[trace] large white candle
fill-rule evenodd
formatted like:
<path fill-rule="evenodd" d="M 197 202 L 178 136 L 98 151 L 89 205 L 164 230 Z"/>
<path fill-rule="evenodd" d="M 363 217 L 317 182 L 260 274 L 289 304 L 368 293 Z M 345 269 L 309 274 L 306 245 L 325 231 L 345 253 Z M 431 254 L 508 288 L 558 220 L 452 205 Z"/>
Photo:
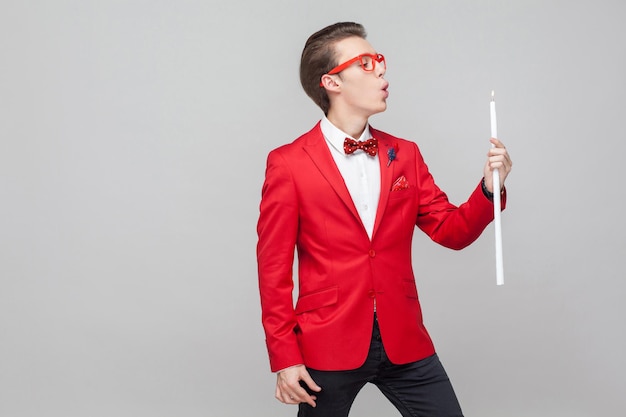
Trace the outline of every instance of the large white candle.
<path fill-rule="evenodd" d="M 496 275 L 497 285 L 504 285 L 503 268 L 502 239 L 501 222 L 500 178 L 498 170 L 493 170 L 493 177 L 494 210 L 495 242 L 496 268 Z M 495 94 L 493 90 L 490 105 L 491 137 L 496 138 L 498 137 L 497 130 L 497 125 L 495 101 Z"/>

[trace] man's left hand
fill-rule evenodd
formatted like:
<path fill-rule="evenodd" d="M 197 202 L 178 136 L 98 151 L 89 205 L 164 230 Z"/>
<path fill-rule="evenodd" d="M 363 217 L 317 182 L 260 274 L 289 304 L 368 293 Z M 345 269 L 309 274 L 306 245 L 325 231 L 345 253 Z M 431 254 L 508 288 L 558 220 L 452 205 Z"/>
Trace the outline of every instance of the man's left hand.
<path fill-rule="evenodd" d="M 487 155 L 487 161 L 484 168 L 484 173 L 485 185 L 488 191 L 496 194 L 500 191 L 493 191 L 493 171 L 497 169 L 499 173 L 501 190 L 503 189 L 505 180 L 512 168 L 512 162 L 504 144 L 497 139 L 491 137 L 490 142 L 496 146 L 490 149 Z"/>

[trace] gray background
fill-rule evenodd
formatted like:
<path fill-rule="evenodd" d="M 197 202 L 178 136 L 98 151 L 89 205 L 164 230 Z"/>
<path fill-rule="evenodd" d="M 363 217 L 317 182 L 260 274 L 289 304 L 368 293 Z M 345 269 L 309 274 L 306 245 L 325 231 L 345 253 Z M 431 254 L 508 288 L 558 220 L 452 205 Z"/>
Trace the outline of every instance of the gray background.
<path fill-rule="evenodd" d="M 285 1 L 1 1 L 0 20 L 0 416 L 294 416 L 296 409 L 273 400 L 275 377 L 269 371 L 260 320 L 255 260 L 256 224 L 266 153 L 309 129 L 322 115 L 300 89 L 297 74 L 301 49 L 309 34 L 335 21 L 354 20 L 365 24 L 374 47 L 387 56 L 390 94 L 388 111 L 371 119 L 375 127 L 417 141 L 437 181 L 455 203 L 463 202 L 478 181 L 488 147 L 490 91 L 497 91 L 499 133 L 516 163 L 508 182 L 510 205 L 503 216 L 505 286 L 495 286 L 492 225 L 472 247 L 457 253 L 439 247 L 417 232 L 414 247 L 415 268 L 427 325 L 468 416 L 624 416 L 626 363 L 624 258 L 625 242 L 623 161 L 626 84 L 625 3 L 621 1 Z M 355 402 L 353 416 L 398 415 L 374 388 L 366 388 Z"/>

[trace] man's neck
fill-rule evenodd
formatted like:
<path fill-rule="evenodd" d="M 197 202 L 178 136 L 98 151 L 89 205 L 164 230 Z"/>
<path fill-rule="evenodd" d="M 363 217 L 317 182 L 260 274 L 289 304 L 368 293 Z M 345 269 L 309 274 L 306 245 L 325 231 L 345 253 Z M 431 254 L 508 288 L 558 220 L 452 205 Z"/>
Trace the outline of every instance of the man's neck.
<path fill-rule="evenodd" d="M 352 137 L 356 139 L 360 137 L 368 123 L 367 119 L 360 116 L 342 116 L 335 112 L 329 111 L 327 117 L 330 122 L 335 126 Z"/>

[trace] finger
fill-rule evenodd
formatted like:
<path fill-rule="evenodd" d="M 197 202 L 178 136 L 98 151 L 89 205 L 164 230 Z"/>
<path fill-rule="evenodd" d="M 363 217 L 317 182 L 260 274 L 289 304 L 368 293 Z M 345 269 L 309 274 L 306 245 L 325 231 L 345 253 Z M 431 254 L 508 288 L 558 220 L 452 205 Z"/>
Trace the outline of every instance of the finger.
<path fill-rule="evenodd" d="M 495 155 L 489 158 L 490 164 L 496 163 L 500 162 L 507 170 L 510 170 L 513 164 L 513 163 L 508 154 L 504 154 L 502 155 Z"/>
<path fill-rule="evenodd" d="M 502 155 L 497 155 L 489 157 L 489 164 L 493 166 L 494 164 L 498 164 L 502 165 L 505 164 L 506 160 Z"/>
<path fill-rule="evenodd" d="M 287 404 L 296 404 L 300 402 L 301 402 L 298 397 L 298 394 L 294 393 L 290 393 L 287 391 L 281 391 L 281 392 L 277 394 L 276 398 L 281 402 Z"/>
<path fill-rule="evenodd" d="M 277 400 L 283 403 L 288 404 L 291 402 L 290 396 L 286 391 L 282 390 L 277 387 L 275 397 Z"/>
<path fill-rule="evenodd" d="M 309 389 L 316 392 L 320 392 L 322 388 L 318 386 L 307 371 L 305 371 L 302 376 L 301 379 L 305 382 Z"/>
<path fill-rule="evenodd" d="M 320 392 L 322 388 L 318 386 L 312 378 L 306 369 L 301 373 L 300 379 L 306 384 L 309 389 L 315 392 Z M 313 401 L 317 398 L 313 395 L 309 395 L 303 387 L 300 394 L 304 394 L 304 398 L 300 398 L 303 402 L 307 402 L 311 406 L 315 407 L 315 401 Z"/>
<path fill-rule="evenodd" d="M 298 384 L 296 385 L 291 385 L 286 384 L 277 386 L 276 393 L 276 398 L 281 402 L 287 404 L 297 404 L 301 402 L 305 402 L 309 404 L 313 407 L 315 407 L 315 403 L 316 397 L 308 394 L 304 388 Z"/>
<path fill-rule="evenodd" d="M 493 151 L 495 152 L 490 152 L 488 157 L 488 161 L 490 165 L 491 165 L 495 163 L 501 163 L 508 168 L 508 167 L 512 166 L 512 162 L 508 154 L 506 153 L 502 153 L 496 152 L 496 150 Z"/>
<path fill-rule="evenodd" d="M 504 148 L 490 148 L 487 154 L 489 157 L 493 156 L 497 156 L 508 157 L 508 153 L 506 149 Z"/>
<path fill-rule="evenodd" d="M 500 180 L 500 190 L 504 189 L 504 184 L 506 179 L 508 175 L 511 170 L 510 166 L 508 166 L 504 163 L 495 163 L 490 166 L 491 173 L 498 172 Z"/>
<path fill-rule="evenodd" d="M 293 403 L 306 403 L 314 407 L 316 406 L 315 402 L 316 396 L 307 394 L 309 393 L 303 388 L 301 386 L 299 389 L 292 392 L 289 396 L 289 400 Z"/>
<path fill-rule="evenodd" d="M 505 148 L 504 144 L 498 139 L 496 138 L 490 138 L 490 142 L 497 148 Z"/>
<path fill-rule="evenodd" d="M 513 163 L 508 152 L 503 144 L 497 139 L 493 138 L 489 140 L 496 146 L 491 148 L 488 153 L 488 157 L 497 156 L 503 156 L 506 161 L 504 162 L 509 171 Z"/>

